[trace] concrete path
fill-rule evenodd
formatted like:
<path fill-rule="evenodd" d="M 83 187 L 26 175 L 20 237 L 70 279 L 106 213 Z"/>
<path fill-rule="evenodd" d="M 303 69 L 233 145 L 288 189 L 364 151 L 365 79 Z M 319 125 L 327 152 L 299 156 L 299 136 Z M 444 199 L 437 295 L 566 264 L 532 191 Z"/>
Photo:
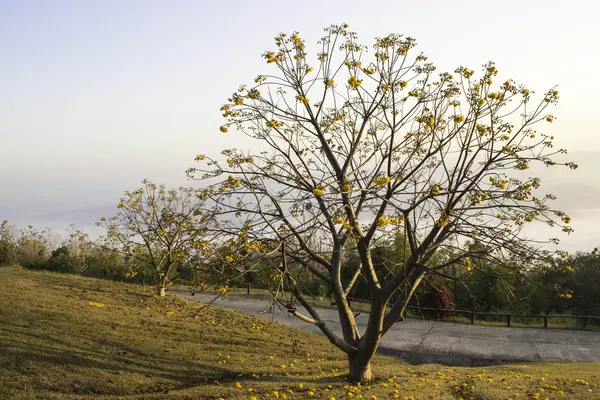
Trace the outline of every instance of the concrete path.
<path fill-rule="evenodd" d="M 394 355 L 414 363 L 438 363 L 450 365 L 491 365 L 512 362 L 551 361 L 566 362 L 600 362 L 600 333 L 596 332 L 526 328 L 514 328 L 459 324 L 416 319 L 407 319 L 394 325 L 381 341 L 380 353 Z M 263 312 L 268 303 L 264 300 L 245 297 L 229 296 L 214 303 L 219 306 L 244 312 L 305 330 L 321 333 L 317 327 L 278 310 L 273 313 Z M 341 334 L 336 310 L 323 308 L 317 309 L 322 319 L 337 333 Z M 209 301 L 215 297 L 202 294 L 192 296 L 183 292 L 174 292 L 178 295 L 190 300 Z M 369 314 L 364 313 L 357 317 L 357 323 L 361 332 L 365 329 Z M 297 310 L 308 315 L 303 308 Z"/>

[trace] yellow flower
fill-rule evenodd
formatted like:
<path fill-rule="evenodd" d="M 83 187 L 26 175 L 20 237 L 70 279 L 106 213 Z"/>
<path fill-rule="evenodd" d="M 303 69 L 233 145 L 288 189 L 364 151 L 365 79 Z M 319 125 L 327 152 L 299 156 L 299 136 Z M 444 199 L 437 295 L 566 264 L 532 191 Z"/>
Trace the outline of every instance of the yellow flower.
<path fill-rule="evenodd" d="M 228 130 L 229 129 L 225 126 L 220 126 L 220 130 L 222 133 L 226 133 Z"/>
<path fill-rule="evenodd" d="M 325 194 L 325 190 L 324 190 L 323 186 L 319 185 L 319 186 L 313 189 L 312 192 L 315 196 L 319 197 L 324 195 Z"/>
<path fill-rule="evenodd" d="M 105 306 L 105 304 L 97 302 L 90 301 L 89 303 L 88 301 L 88 305 L 91 306 L 99 307 L 100 308 Z"/>
<path fill-rule="evenodd" d="M 233 257 L 232 257 L 228 255 L 225 257 L 225 260 L 230 263 L 233 262 Z"/>
<path fill-rule="evenodd" d="M 329 87 L 333 86 L 334 82 L 334 80 L 330 79 L 325 82 L 327 87 Z"/>
<path fill-rule="evenodd" d="M 272 121 L 267 121 L 266 125 L 270 128 L 275 128 L 283 126 L 283 122 L 278 121 L 274 120 L 270 120 Z"/>
<path fill-rule="evenodd" d="M 399 217 L 391 218 L 390 222 L 395 225 L 401 224 L 404 218 L 405 217 L 401 216 Z"/>
<path fill-rule="evenodd" d="M 217 293 L 221 294 L 225 294 L 227 292 L 228 288 L 228 286 L 224 286 L 222 287 L 221 287 L 217 289 Z"/>
<path fill-rule="evenodd" d="M 354 89 L 358 89 L 362 83 L 362 80 L 358 80 L 355 76 L 351 76 L 348 80 L 348 85 L 349 83 L 350 87 Z"/>
<path fill-rule="evenodd" d="M 375 181 L 376 185 L 381 186 L 383 186 L 389 183 L 390 181 L 390 177 L 388 176 L 384 176 L 386 177 L 379 177 L 375 179 Z"/>
<path fill-rule="evenodd" d="M 377 226 L 382 227 L 388 225 L 390 223 L 390 219 L 382 217 L 379 217 L 377 221 Z"/>
<path fill-rule="evenodd" d="M 472 272 L 472 263 L 470 259 L 468 258 L 466 258 L 463 263 L 465 267 L 466 270 L 470 272 L 471 270 Z"/>
<path fill-rule="evenodd" d="M 548 116 L 544 119 L 546 119 L 546 121 L 551 123 L 553 122 L 553 118 L 552 116 Z"/>
<path fill-rule="evenodd" d="M 307 104 L 309 103 L 309 99 L 304 96 L 300 95 L 296 96 L 296 98 L 297 100 L 303 102 L 301 103 Z"/>
<path fill-rule="evenodd" d="M 479 100 L 477 104 L 480 106 L 483 106 L 486 102 L 487 101 L 483 98 Z"/>
<path fill-rule="evenodd" d="M 432 115 L 431 118 L 430 116 L 427 122 L 428 127 L 432 129 L 434 128 L 435 124 L 435 119 Z"/>
<path fill-rule="evenodd" d="M 408 84 L 408 82 L 403 80 L 403 81 L 400 82 L 400 87 L 402 88 L 406 88 Z"/>
<path fill-rule="evenodd" d="M 447 216 L 441 216 L 436 223 L 438 227 L 443 227 L 447 225 L 449 221 L 448 220 Z"/>

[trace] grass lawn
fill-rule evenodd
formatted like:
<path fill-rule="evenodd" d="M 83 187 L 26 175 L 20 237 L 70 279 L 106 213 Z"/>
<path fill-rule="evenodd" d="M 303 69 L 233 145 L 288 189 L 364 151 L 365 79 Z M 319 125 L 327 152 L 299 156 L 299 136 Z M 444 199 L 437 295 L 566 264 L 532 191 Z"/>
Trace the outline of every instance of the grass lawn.
<path fill-rule="evenodd" d="M 0 399 L 254 399 L 370 399 L 405 398 L 426 399 L 530 399 L 600 399 L 600 364 L 522 364 L 480 368 L 455 368 L 437 365 L 412 366 L 391 357 L 378 356 L 372 365 L 376 380 L 370 384 L 352 385 L 345 382 L 346 362 L 343 354 L 322 337 L 255 317 L 170 296 L 162 299 L 155 297 L 148 288 L 53 273 L 0 268 L 0 278 L 4 285 L 0 293 Z"/>

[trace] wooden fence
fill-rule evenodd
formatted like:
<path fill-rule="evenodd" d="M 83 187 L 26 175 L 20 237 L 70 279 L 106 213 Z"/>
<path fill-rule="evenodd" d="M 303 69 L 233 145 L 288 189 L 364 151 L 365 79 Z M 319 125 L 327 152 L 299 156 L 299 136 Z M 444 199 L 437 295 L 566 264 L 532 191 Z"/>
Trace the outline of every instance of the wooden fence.
<path fill-rule="evenodd" d="M 600 316 L 576 315 L 544 314 L 539 315 L 529 314 L 514 314 L 506 312 L 482 312 L 473 310 L 448 309 L 414 306 L 408 305 L 407 309 L 421 312 L 425 311 L 431 318 L 432 314 L 435 320 L 441 320 L 445 316 L 449 314 L 456 314 L 465 316 L 470 320 L 470 324 L 476 324 L 476 317 L 485 316 L 491 316 L 500 321 L 505 320 L 507 327 L 511 327 L 511 322 L 518 318 L 520 320 L 529 319 L 543 320 L 543 328 L 548 329 L 551 325 L 549 321 L 553 319 L 575 319 L 577 327 L 585 328 L 590 322 L 600 326 Z M 371 301 L 360 299 L 352 298 L 348 298 L 348 302 L 369 303 Z"/>

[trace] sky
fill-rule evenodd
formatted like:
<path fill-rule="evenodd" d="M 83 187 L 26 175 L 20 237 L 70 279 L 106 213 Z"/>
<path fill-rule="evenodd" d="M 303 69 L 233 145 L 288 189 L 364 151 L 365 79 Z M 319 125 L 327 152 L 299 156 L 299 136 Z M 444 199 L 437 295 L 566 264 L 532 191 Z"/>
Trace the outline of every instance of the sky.
<path fill-rule="evenodd" d="M 413 1 L 255 1 L 51 0 L 0 0 L 0 220 L 51 228 L 62 234 L 72 223 L 84 229 L 102 216 L 112 214 L 123 191 L 136 189 L 144 178 L 171 186 L 200 184 L 186 180 L 185 170 L 193 165 L 196 154 L 216 155 L 224 148 L 238 147 L 246 151 L 254 145 L 239 133 L 223 135 L 218 128 L 223 121 L 218 108 L 240 84 L 249 83 L 267 67 L 260 54 L 273 47 L 273 37 L 280 32 L 300 31 L 310 52 L 325 28 L 332 23 L 348 23 L 365 44 L 393 32 L 417 38 L 418 50 L 423 51 L 441 72 L 462 65 L 475 69 L 490 60 L 496 61 L 500 80 L 511 78 L 541 92 L 557 84 L 562 98 L 553 112 L 557 118 L 544 132 L 555 135 L 557 146 L 569 149 L 569 158 L 581 165 L 577 171 L 539 172 L 547 186 L 560 199 L 555 203 L 573 217 L 574 234 L 560 237 L 567 250 L 588 250 L 600 244 L 597 233 L 600 222 L 600 141 L 597 119 L 600 91 L 600 52 L 595 50 L 600 39 L 600 2 L 590 0 L 552 1 Z"/>

